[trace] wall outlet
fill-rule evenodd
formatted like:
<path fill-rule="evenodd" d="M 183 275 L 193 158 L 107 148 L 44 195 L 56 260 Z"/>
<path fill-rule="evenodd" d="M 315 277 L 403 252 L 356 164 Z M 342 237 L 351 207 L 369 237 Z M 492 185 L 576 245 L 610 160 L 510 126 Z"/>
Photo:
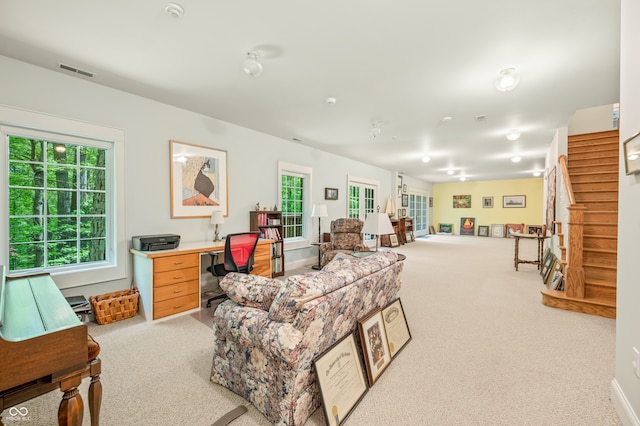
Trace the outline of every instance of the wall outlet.
<path fill-rule="evenodd" d="M 634 371 L 634 373 L 639 379 L 640 377 L 640 354 L 639 350 L 635 347 L 632 348 L 633 354 L 632 363 Z"/>

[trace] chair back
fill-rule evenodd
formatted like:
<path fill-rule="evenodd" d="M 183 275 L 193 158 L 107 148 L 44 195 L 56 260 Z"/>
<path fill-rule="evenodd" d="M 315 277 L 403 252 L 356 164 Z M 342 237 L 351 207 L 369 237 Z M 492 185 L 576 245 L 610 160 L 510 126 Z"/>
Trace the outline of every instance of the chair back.
<path fill-rule="evenodd" d="M 362 229 L 364 224 L 362 220 L 354 218 L 340 218 L 331 222 L 331 242 L 335 249 L 344 250 L 353 249 L 354 246 L 362 244 L 363 240 Z"/>
<path fill-rule="evenodd" d="M 249 273 L 253 268 L 254 256 L 259 236 L 259 232 L 247 232 L 243 233 L 229 234 L 226 237 L 224 255 L 224 267 L 227 272 L 232 272 Z"/>

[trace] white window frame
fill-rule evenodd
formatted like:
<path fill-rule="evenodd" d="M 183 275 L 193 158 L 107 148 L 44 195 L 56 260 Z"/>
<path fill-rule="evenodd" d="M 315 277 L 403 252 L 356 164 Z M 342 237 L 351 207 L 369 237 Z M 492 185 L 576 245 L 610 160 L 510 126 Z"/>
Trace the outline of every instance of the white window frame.
<path fill-rule="evenodd" d="M 58 287 L 62 289 L 99 283 L 126 278 L 128 267 L 128 244 L 125 234 L 125 134 L 123 130 L 46 114 L 0 105 L 0 136 L 3 146 L 6 147 L 8 135 L 17 136 L 87 144 L 81 141 L 98 141 L 113 144 L 109 161 L 113 168 L 110 172 L 110 180 L 109 184 L 112 189 L 108 203 L 111 207 L 108 213 L 112 231 L 108 238 L 107 249 L 107 261 L 74 265 L 67 267 L 56 267 L 50 270 L 42 269 L 41 272 L 50 272 Z M 7 149 L 0 149 L 0 208 L 3 218 L 0 222 L 0 235 L 5 236 L 0 243 L 0 263 L 9 264 L 9 228 L 8 211 L 9 201 L 7 159 Z"/>
<path fill-rule="evenodd" d="M 361 177 L 347 175 L 347 189 L 351 186 L 370 186 L 374 188 L 374 213 L 376 207 L 380 207 L 381 211 L 384 211 L 384 206 L 380 206 L 380 181 Z M 345 208 L 345 217 L 348 217 L 349 211 L 349 198 L 347 193 Z M 361 219 L 364 220 L 364 218 Z"/>
<path fill-rule="evenodd" d="M 278 182 L 278 204 L 282 207 L 282 175 L 288 175 L 286 174 L 301 175 L 303 178 L 303 220 L 302 237 L 290 238 L 284 239 L 284 247 L 285 251 L 290 250 L 308 247 L 310 246 L 310 234 L 311 208 L 312 204 L 311 195 L 313 169 L 309 167 L 282 161 L 278 161 L 278 172 L 277 176 Z"/>

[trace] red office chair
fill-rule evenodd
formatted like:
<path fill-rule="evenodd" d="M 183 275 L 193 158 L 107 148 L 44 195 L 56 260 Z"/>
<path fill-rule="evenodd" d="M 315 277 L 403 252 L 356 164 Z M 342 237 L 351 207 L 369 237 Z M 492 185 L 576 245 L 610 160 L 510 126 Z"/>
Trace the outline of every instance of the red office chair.
<path fill-rule="evenodd" d="M 229 234 L 226 237 L 224 252 L 224 263 L 218 264 L 214 264 L 206 269 L 218 279 L 230 272 L 236 272 L 248 274 L 253 268 L 255 250 L 258 242 L 259 232 L 248 232 L 244 233 Z M 210 307 L 213 300 L 227 297 L 224 293 L 213 297 L 207 300 L 206 308 Z"/>

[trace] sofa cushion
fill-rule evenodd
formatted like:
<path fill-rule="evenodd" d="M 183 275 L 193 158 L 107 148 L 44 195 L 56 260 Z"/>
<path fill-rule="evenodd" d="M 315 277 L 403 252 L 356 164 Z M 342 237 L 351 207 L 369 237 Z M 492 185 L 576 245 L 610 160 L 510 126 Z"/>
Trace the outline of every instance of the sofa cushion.
<path fill-rule="evenodd" d="M 398 261 L 398 257 L 396 252 L 388 250 L 384 251 L 380 251 L 366 257 L 358 259 L 357 267 L 361 268 L 364 274 L 368 275 L 375 272 L 380 270 Z"/>
<path fill-rule="evenodd" d="M 268 311 L 275 297 L 282 285 L 281 280 L 271 279 L 255 275 L 237 273 L 233 272 L 226 275 L 220 282 L 220 286 L 229 298 L 238 304 Z"/>
<path fill-rule="evenodd" d="M 334 291 L 358 279 L 361 275 L 351 269 L 336 271 L 322 271 L 291 276 L 286 279 L 282 287 L 276 296 L 269 311 L 269 319 L 281 322 L 293 322 L 302 305 L 309 301 Z"/>

